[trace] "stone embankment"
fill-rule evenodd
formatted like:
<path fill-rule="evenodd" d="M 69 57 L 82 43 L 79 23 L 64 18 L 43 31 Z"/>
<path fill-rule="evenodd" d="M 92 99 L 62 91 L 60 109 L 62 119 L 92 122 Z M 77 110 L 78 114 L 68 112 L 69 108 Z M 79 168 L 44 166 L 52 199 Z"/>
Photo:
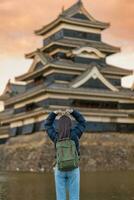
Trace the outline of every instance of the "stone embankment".
<path fill-rule="evenodd" d="M 81 152 L 81 157 L 80 164 L 81 170 L 86 171 L 97 171 L 103 170 L 107 171 L 112 170 L 134 170 L 134 135 L 124 134 L 88 134 L 84 133 L 82 138 L 80 142 Z M 54 146 L 50 140 L 45 132 L 39 132 L 31 135 L 19 136 L 14 138 L 10 138 L 6 144 L 0 146 L 0 171 L 36 171 L 34 172 L 41 171 L 53 171 L 54 152 Z"/>

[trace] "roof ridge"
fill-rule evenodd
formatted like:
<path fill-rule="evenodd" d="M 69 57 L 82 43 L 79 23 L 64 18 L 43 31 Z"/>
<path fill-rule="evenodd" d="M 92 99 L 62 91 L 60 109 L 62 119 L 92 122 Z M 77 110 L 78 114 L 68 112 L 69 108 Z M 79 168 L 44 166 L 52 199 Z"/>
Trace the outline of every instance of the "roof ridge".
<path fill-rule="evenodd" d="M 77 0 L 77 2 L 75 3 L 70 7 L 64 10 L 63 11 L 61 15 L 61 16 L 65 17 L 63 16 L 67 17 L 65 16 L 71 17 L 73 13 L 74 15 L 75 13 L 75 12 L 79 11 L 86 15 L 89 19 L 90 20 L 96 22 L 94 21 L 98 21 L 94 18 L 93 18 L 85 8 L 83 4 L 82 0 Z"/>
<path fill-rule="evenodd" d="M 63 15 L 67 13 L 71 10 L 75 8 L 79 7 L 83 4 L 81 0 L 78 0 L 77 2 L 72 5 L 72 6 L 62 10 L 63 12 L 62 13 Z"/>

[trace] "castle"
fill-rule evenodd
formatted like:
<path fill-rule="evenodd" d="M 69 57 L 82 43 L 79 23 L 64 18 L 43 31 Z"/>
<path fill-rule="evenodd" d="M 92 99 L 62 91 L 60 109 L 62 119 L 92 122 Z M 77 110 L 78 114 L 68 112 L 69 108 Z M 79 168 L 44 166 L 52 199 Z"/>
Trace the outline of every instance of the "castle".
<path fill-rule="evenodd" d="M 0 98 L 0 100 L 4 102 L 4 111 L 0 113 L 0 143 L 3 144 L 11 137 L 30 134 L 44 130 L 44 122 L 49 112 L 58 109 L 63 109 L 72 107 L 79 110 L 84 115 L 88 122 L 87 125 L 86 132 L 93 133 L 134 133 L 134 116 L 133 112 L 134 106 L 134 90 L 123 88 L 121 82 L 122 77 L 133 74 L 131 70 L 122 69 L 106 63 L 107 56 L 114 54 L 120 51 L 120 48 L 108 44 L 102 41 L 101 35 L 103 30 L 107 29 L 111 24 L 103 22 L 97 20 L 90 15 L 84 7 L 82 2 L 80 0 L 66 10 L 62 10 L 62 13 L 52 22 L 35 31 L 35 34 L 43 38 L 43 46 L 36 50 L 26 55 L 26 58 L 33 60 L 32 64 L 27 72 L 15 78 L 16 83 L 8 82 L 4 91 Z M 24 84 L 20 84 L 20 82 L 24 82 Z"/>

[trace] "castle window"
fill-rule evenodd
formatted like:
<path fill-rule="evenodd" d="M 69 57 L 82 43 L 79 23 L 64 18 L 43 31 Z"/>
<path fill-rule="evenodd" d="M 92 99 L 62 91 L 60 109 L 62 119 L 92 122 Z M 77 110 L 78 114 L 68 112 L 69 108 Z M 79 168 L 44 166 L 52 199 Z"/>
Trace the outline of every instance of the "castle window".
<path fill-rule="evenodd" d="M 35 70 L 41 69 L 43 66 L 42 62 L 41 61 L 37 63 L 36 66 Z"/>
<path fill-rule="evenodd" d="M 29 103 L 31 104 L 27 104 L 26 107 L 26 111 L 31 111 L 36 108 L 37 108 L 37 105 L 34 103 Z"/>
<path fill-rule="evenodd" d="M 93 108 L 108 109 L 117 109 L 118 105 L 118 103 L 116 102 L 108 102 L 94 101 L 80 100 L 73 100 L 72 105 L 73 106 L 87 108 Z"/>
<path fill-rule="evenodd" d="M 43 81 L 43 77 L 41 76 L 37 77 L 34 79 L 34 85 L 38 85 L 42 83 Z"/>
<path fill-rule="evenodd" d="M 19 135 L 23 134 L 22 133 L 22 126 L 18 127 L 17 128 L 16 136 Z"/>
<path fill-rule="evenodd" d="M 97 33 L 91 33 L 80 31 L 65 29 L 64 30 L 64 36 L 67 37 L 65 36 L 69 37 L 83 39 L 89 40 L 100 41 L 101 39 L 101 35 Z"/>

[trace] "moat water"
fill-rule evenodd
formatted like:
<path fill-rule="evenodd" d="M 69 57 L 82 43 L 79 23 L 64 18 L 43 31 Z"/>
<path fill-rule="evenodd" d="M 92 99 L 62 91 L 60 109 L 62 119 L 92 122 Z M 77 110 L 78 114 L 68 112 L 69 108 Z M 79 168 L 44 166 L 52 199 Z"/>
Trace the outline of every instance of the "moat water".
<path fill-rule="evenodd" d="M 32 172 L 0 172 L 0 200 L 55 200 L 55 188 L 53 176 L 53 173 L 46 173 L 42 172 L 38 173 Z M 81 200 L 134 200 L 134 171 L 115 171 L 111 172 L 87 172 L 81 173 Z"/>

